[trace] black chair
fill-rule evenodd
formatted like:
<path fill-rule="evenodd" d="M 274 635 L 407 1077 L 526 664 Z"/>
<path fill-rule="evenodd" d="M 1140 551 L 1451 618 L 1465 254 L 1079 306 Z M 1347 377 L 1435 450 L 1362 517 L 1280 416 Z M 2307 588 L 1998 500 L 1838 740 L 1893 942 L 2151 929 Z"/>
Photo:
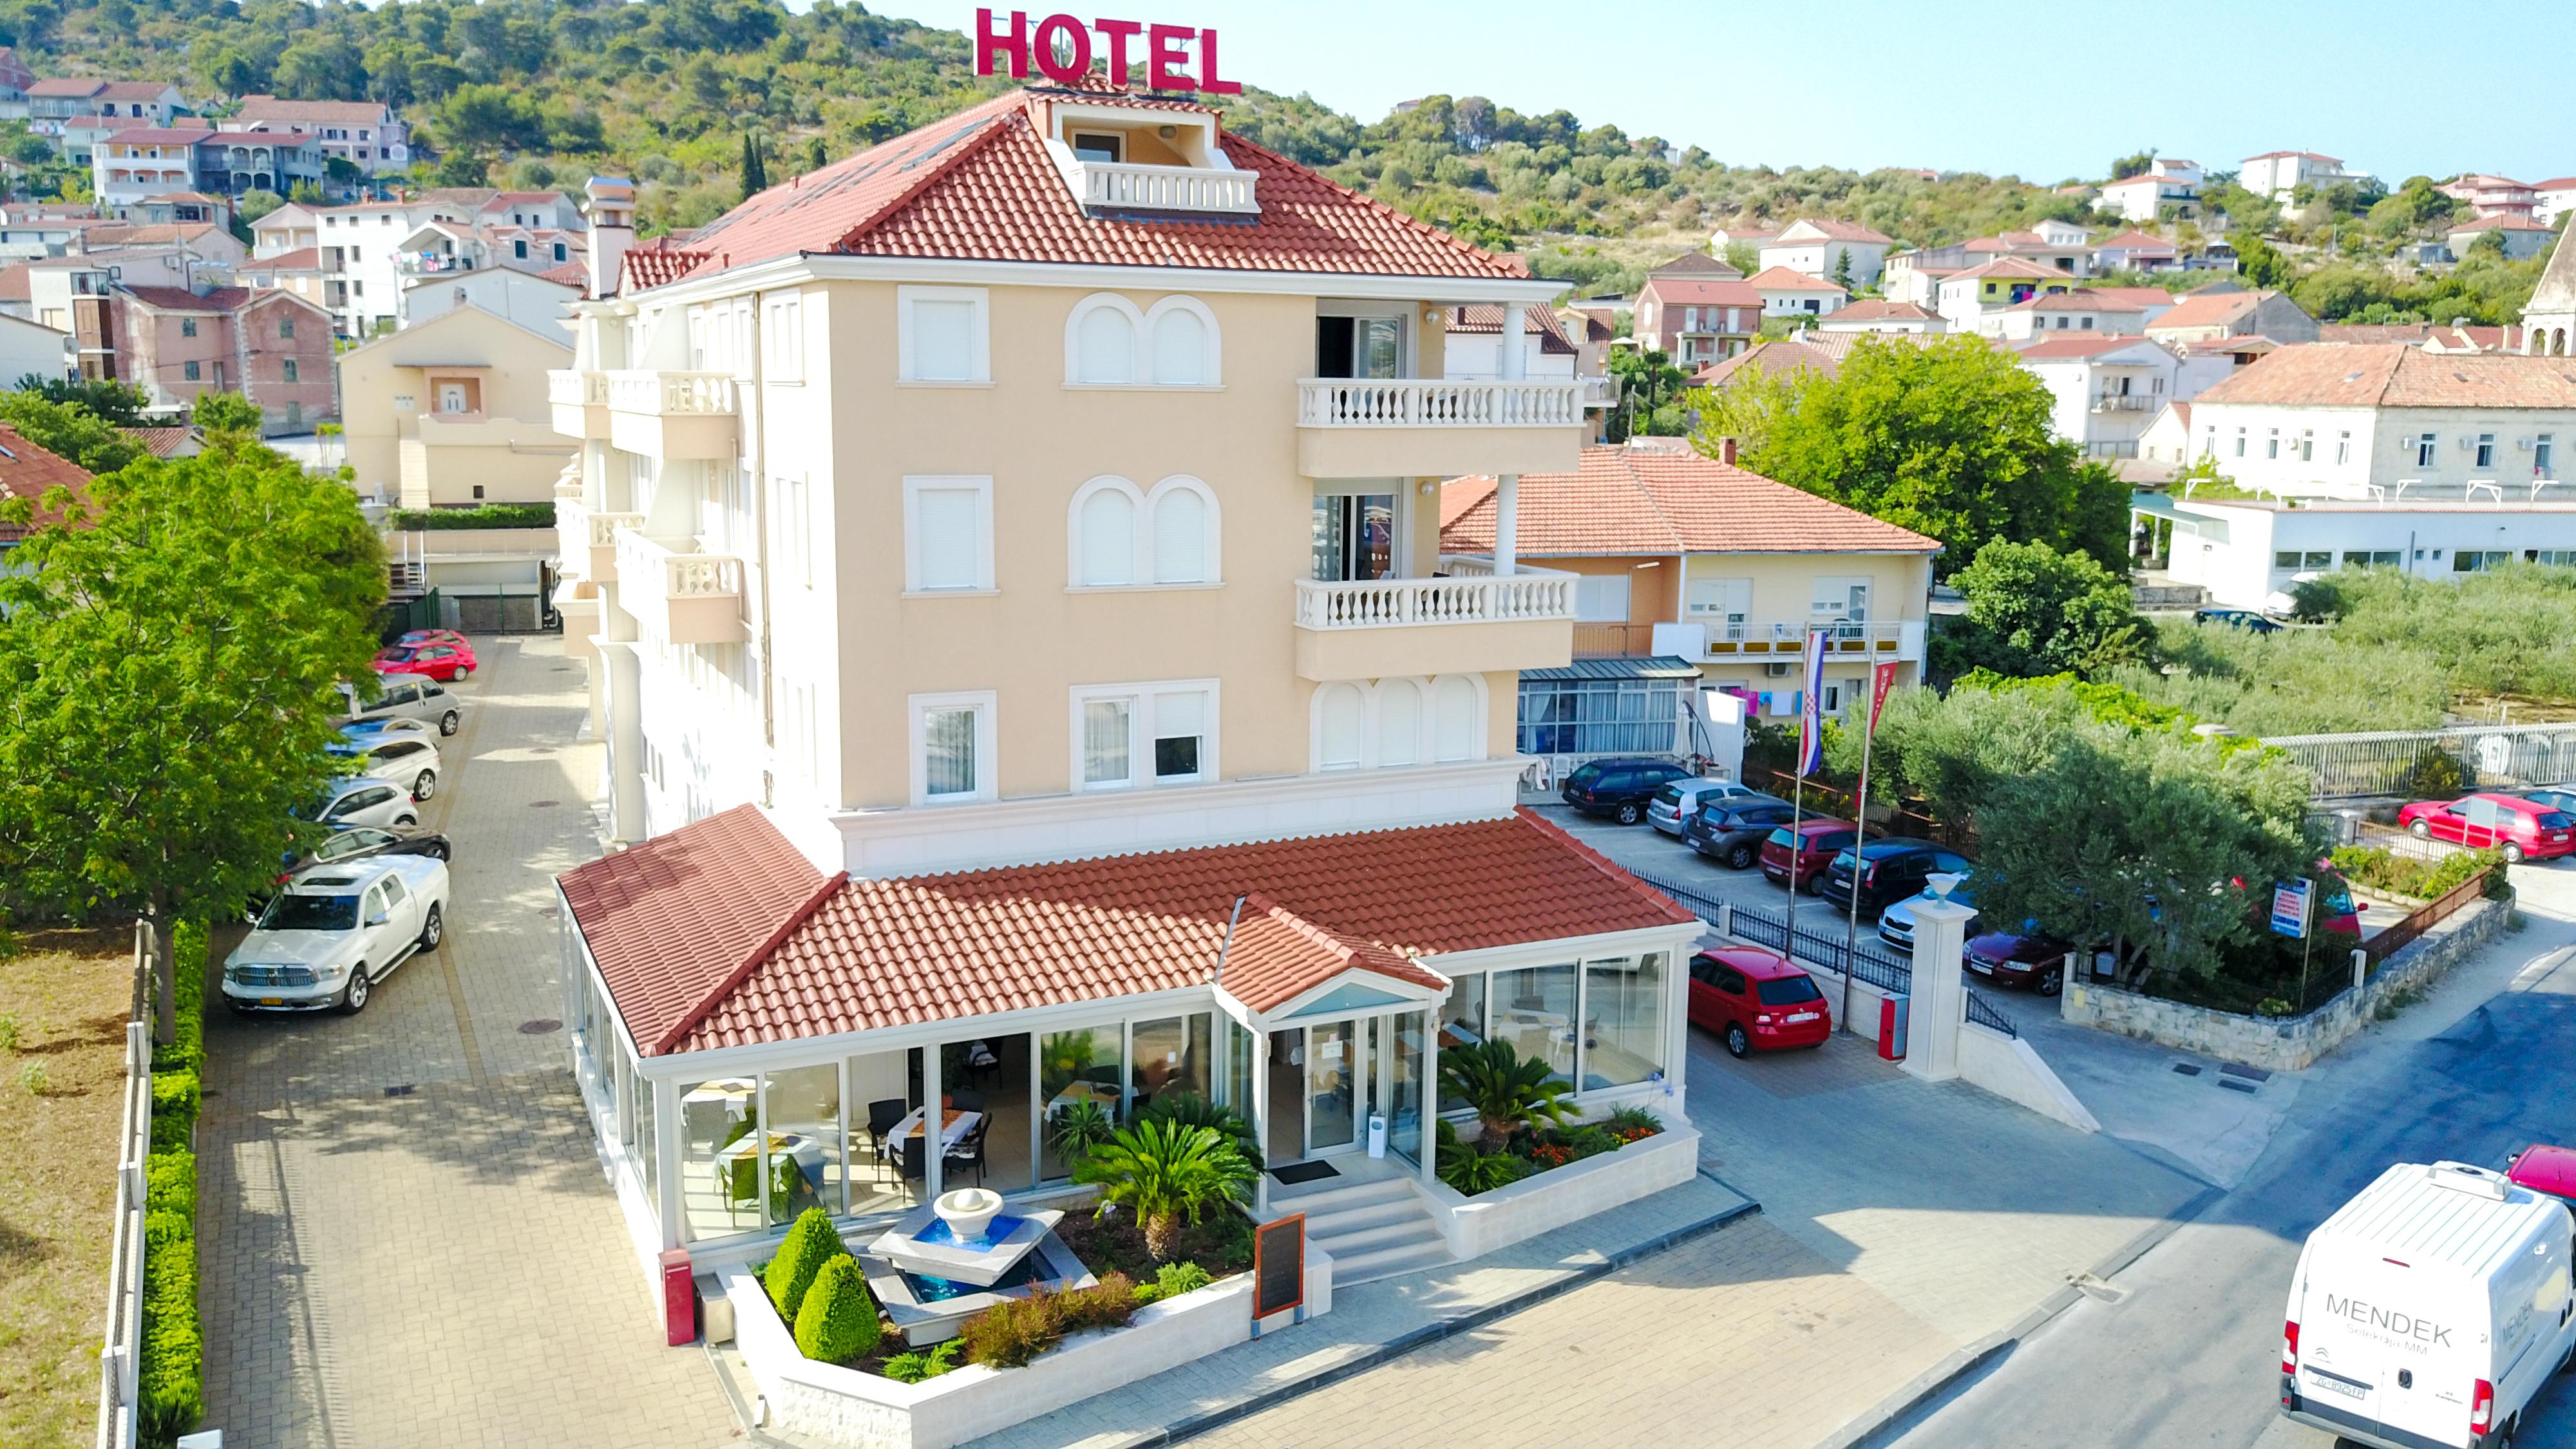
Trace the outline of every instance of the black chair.
<path fill-rule="evenodd" d="M 902 1098 L 873 1101 L 868 1106 L 868 1131 L 871 1150 L 882 1160 L 894 1155 L 890 1136 L 896 1126 L 909 1111 L 908 1103 Z"/>
<path fill-rule="evenodd" d="M 952 1104 L 956 1109 L 981 1113 L 985 1110 L 985 1101 L 983 1092 L 972 1090 L 959 1090 L 952 1094 Z"/>
<path fill-rule="evenodd" d="M 918 1150 L 922 1140 L 917 1136 L 908 1136 L 894 1141 L 891 1146 L 891 1153 L 901 1179 L 917 1181 L 924 1180 L 926 1172 L 926 1153 Z"/>
<path fill-rule="evenodd" d="M 986 1134 L 992 1119 L 987 1115 L 980 1118 L 955 1147 L 949 1148 L 945 1154 L 943 1172 L 952 1167 L 972 1165 L 978 1187 L 983 1183 L 986 1158 Z"/>

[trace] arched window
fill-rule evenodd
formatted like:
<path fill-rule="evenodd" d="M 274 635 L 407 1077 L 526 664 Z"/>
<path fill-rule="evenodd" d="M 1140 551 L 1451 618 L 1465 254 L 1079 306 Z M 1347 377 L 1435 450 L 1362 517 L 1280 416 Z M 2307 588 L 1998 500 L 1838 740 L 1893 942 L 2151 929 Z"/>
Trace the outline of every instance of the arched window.
<path fill-rule="evenodd" d="M 1434 759 L 1444 762 L 1483 758 L 1484 714 L 1478 681 L 1462 675 L 1443 676 L 1434 684 Z"/>
<path fill-rule="evenodd" d="M 1162 480 L 1148 499 L 1152 560 L 1150 576 L 1156 584 L 1196 584 L 1220 582 L 1218 508 L 1212 492 L 1199 480 L 1183 475 Z"/>
<path fill-rule="evenodd" d="M 1099 385 L 1127 385 L 1139 382 L 1138 343 L 1145 318 L 1132 302 L 1116 294 L 1102 293 L 1089 296 L 1076 305 L 1068 319 L 1066 342 L 1066 376 L 1069 383 Z"/>
<path fill-rule="evenodd" d="M 1148 315 L 1152 345 L 1153 383 L 1165 386 L 1207 386 L 1216 383 L 1213 320 L 1195 299 L 1174 297 L 1158 302 Z"/>
<path fill-rule="evenodd" d="M 1138 540 L 1141 497 L 1133 485 L 1118 477 L 1101 477 L 1086 484 L 1074 495 L 1068 528 L 1070 551 L 1068 577 L 1076 587 L 1122 587 L 1139 583 Z"/>
<path fill-rule="evenodd" d="M 1421 688 L 1410 679 L 1390 679 L 1379 682 L 1378 690 L 1379 716 L 1377 764 L 1381 766 L 1411 765 L 1419 762 L 1423 708 Z"/>
<path fill-rule="evenodd" d="M 1366 702 L 1360 686 L 1349 683 L 1332 683 L 1322 686 L 1316 694 L 1316 756 L 1319 769 L 1326 770 L 1358 768 L 1363 762 Z"/>

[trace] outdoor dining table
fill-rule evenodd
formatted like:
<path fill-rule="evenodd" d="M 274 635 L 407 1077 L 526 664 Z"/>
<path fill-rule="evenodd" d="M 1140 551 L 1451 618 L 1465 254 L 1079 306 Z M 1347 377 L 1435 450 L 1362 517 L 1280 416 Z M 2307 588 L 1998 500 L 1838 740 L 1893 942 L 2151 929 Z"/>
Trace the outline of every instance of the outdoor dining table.
<path fill-rule="evenodd" d="M 828 1158 L 823 1143 L 805 1134 L 772 1132 L 769 1136 L 769 1147 L 773 1159 L 783 1155 L 790 1156 L 809 1185 L 819 1192 Z M 757 1150 L 759 1133 L 751 1133 L 717 1150 L 715 1164 L 719 1183 L 729 1182 L 728 1171 L 731 1163 Z"/>
<path fill-rule="evenodd" d="M 943 1152 L 958 1145 L 982 1118 L 983 1114 L 977 1111 L 950 1108 L 946 1110 L 941 1132 Z M 897 1122 L 890 1135 L 890 1139 L 897 1142 L 922 1136 L 924 1116 L 923 1109 L 917 1108 Z"/>
<path fill-rule="evenodd" d="M 1078 1102 L 1087 1101 L 1097 1102 L 1105 1106 L 1114 1114 L 1119 1104 L 1120 1094 L 1117 1086 L 1080 1080 L 1076 1080 L 1048 1100 L 1046 1116 L 1051 1120 L 1061 1114 L 1064 1109 Z"/>

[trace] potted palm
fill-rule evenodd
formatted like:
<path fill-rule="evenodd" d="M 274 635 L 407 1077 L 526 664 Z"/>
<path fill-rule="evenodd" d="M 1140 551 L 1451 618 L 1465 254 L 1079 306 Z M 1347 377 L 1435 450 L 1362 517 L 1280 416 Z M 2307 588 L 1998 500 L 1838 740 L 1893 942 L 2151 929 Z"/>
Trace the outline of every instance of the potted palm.
<path fill-rule="evenodd" d="M 1158 1263 L 1171 1261 L 1184 1218 L 1195 1227 L 1209 1207 L 1222 1208 L 1244 1201 L 1258 1173 L 1230 1139 L 1213 1128 L 1150 1117 L 1118 1130 L 1109 1141 L 1094 1146 L 1073 1166 L 1074 1181 L 1099 1188 L 1102 1213 L 1113 1205 L 1126 1207 L 1137 1216 L 1149 1252 Z"/>
<path fill-rule="evenodd" d="M 1553 1077 L 1549 1063 L 1539 1058 L 1522 1056 L 1509 1041 L 1493 1039 L 1472 1047 L 1441 1053 L 1440 1064 L 1447 1094 L 1465 1100 L 1478 1116 L 1480 1128 L 1477 1146 L 1486 1153 L 1503 1151 L 1517 1132 L 1537 1125 L 1559 1126 L 1576 1116 L 1570 1085 Z"/>

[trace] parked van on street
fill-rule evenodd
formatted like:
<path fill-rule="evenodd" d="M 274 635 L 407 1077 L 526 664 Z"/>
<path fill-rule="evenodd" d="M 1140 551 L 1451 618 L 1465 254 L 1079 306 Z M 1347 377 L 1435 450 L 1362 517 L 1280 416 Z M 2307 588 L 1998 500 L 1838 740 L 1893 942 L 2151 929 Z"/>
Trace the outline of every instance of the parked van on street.
<path fill-rule="evenodd" d="M 2495 1171 L 2448 1162 L 2394 1165 L 2312 1233 L 2302 1251 L 2288 1300 L 2281 1361 L 2280 1401 L 2287 1417 L 2357 1443 L 2389 1449 L 2507 1449 L 2522 1430 L 2524 1412 L 2552 1375 L 2576 1357 L 2576 1300 L 2569 1281 L 2576 1222 L 2561 1199 L 2517 1185 Z"/>

